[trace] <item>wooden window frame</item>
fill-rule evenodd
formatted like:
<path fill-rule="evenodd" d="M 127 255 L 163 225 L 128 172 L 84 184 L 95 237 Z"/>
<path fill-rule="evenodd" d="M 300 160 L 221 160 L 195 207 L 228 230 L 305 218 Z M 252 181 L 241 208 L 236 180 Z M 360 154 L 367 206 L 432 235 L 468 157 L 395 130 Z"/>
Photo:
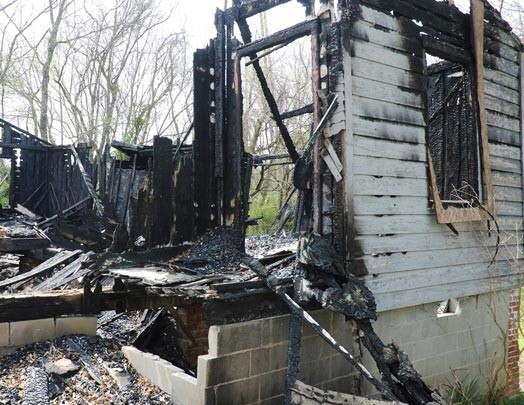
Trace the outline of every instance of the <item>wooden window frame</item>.
<path fill-rule="evenodd" d="M 479 174 L 484 191 L 483 200 L 479 206 L 464 207 L 444 206 L 439 193 L 436 175 L 429 147 L 429 141 L 426 145 L 426 150 L 431 194 L 435 210 L 437 223 L 442 224 L 488 220 L 495 220 L 495 204 L 489 156 L 489 148 L 486 111 L 485 107 L 483 50 L 484 26 L 484 5 L 481 0 L 471 0 L 471 6 L 472 48 L 473 52 L 476 92 L 476 100 L 479 118 L 478 129 L 480 148 L 481 170 Z M 453 60 L 453 56 L 457 54 L 442 54 L 442 47 L 433 47 L 431 43 L 423 40 L 425 60 L 426 50 L 437 56 L 442 57 L 453 62 L 464 63 L 464 60 Z M 427 136 L 429 136 L 429 130 L 427 129 Z M 426 66 L 424 73 L 426 75 Z"/>

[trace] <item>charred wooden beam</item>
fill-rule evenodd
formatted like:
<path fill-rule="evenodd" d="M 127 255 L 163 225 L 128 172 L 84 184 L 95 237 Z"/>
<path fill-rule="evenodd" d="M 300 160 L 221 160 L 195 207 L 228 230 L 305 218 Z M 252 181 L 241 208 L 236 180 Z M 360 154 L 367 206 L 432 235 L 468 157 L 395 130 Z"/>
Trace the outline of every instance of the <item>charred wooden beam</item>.
<path fill-rule="evenodd" d="M 0 238 L 0 252 L 15 252 L 19 251 L 39 249 L 44 248 L 49 246 L 49 242 L 47 239 L 39 238 Z"/>
<path fill-rule="evenodd" d="M 184 136 L 178 145 L 177 148 L 173 154 L 173 159 L 177 159 L 176 158 L 181 149 L 183 144 L 185 143 L 194 127 L 194 121 L 192 121 L 187 131 L 186 131 Z"/>
<path fill-rule="evenodd" d="M 242 128 L 243 106 L 242 82 L 241 77 L 240 57 L 237 51 L 239 44 L 236 39 L 229 39 L 231 35 L 228 35 L 228 52 L 231 51 L 232 58 L 227 66 L 227 129 L 224 148 L 224 161 L 228 163 L 224 167 L 224 224 L 227 226 L 234 226 L 243 231 L 245 218 L 244 216 L 246 208 L 243 200 L 245 180 L 244 175 L 243 159 L 244 149 Z M 228 27 L 228 30 L 232 31 L 232 27 Z"/>
<path fill-rule="evenodd" d="M 322 233 L 322 192 L 321 165 L 320 152 L 321 142 L 320 138 L 316 138 L 313 143 L 311 155 L 312 157 L 312 174 L 311 178 L 312 188 L 311 192 L 312 196 L 311 204 L 312 206 L 312 226 L 313 232 Z M 318 128 L 321 122 L 321 104 L 319 96 L 321 90 L 320 66 L 321 60 L 320 51 L 321 47 L 320 28 L 318 24 L 314 26 L 314 30 L 311 34 L 312 79 L 313 103 L 313 122 Z"/>
<path fill-rule="evenodd" d="M 173 221 L 172 208 L 173 185 L 172 178 L 173 171 L 172 150 L 172 142 L 169 138 L 161 137 L 155 137 L 153 149 L 153 179 L 151 209 L 152 215 L 151 228 L 151 232 L 149 240 L 151 246 L 161 245 L 165 245 L 170 242 L 172 225 Z"/>
<path fill-rule="evenodd" d="M 265 57 L 278 50 L 290 44 L 290 42 L 285 42 L 266 51 L 259 55 L 255 58 L 245 63 L 245 67 L 249 66 Z"/>
<path fill-rule="evenodd" d="M 96 211 L 98 215 L 103 216 L 104 209 L 102 204 L 98 196 L 95 191 L 92 181 L 91 176 L 87 173 L 81 160 L 74 146 L 71 146 L 70 149 L 73 156 L 75 157 L 76 163 L 87 189 L 89 194 L 93 200 Z"/>
<path fill-rule="evenodd" d="M 10 123 L 10 122 L 0 119 L 0 127 L 4 128 L 9 127 L 17 131 L 17 132 L 21 133 L 43 145 L 54 146 L 49 142 L 39 138 L 27 131 Z"/>
<path fill-rule="evenodd" d="M 264 38 L 251 42 L 251 37 L 245 39 L 241 29 L 242 38 L 246 44 L 238 48 L 239 56 L 250 56 L 260 51 L 286 43 L 290 43 L 300 38 L 310 35 L 318 24 L 317 19 L 314 19 L 299 23 L 293 26 L 277 32 Z M 237 24 L 243 23 L 247 25 L 246 21 L 241 19 L 237 19 Z M 257 57 L 254 55 L 253 59 Z"/>
<path fill-rule="evenodd" d="M 246 1 L 235 1 L 236 5 L 225 11 L 231 16 L 237 16 L 240 18 L 245 19 L 255 15 L 269 10 L 273 8 L 282 4 L 288 3 L 291 0 L 250 0 Z"/>
<path fill-rule="evenodd" d="M 88 196 L 69 207 L 65 209 L 61 212 L 61 216 L 66 217 L 74 213 L 83 208 L 85 204 L 91 200 L 91 196 Z M 56 220 L 58 219 L 58 215 L 53 215 L 53 216 L 45 219 L 37 224 L 38 228 L 43 228 L 51 224 Z"/>
<path fill-rule="evenodd" d="M 309 104 L 305 106 L 291 111 L 285 112 L 280 115 L 281 119 L 287 119 L 295 117 L 306 114 L 310 114 L 313 113 L 313 104 Z"/>
<path fill-rule="evenodd" d="M 81 274 L 79 273 L 82 268 L 83 264 L 89 257 L 93 255 L 92 251 L 82 255 L 62 269 L 53 274 L 52 276 L 42 282 L 31 290 L 36 292 L 41 291 L 49 291 L 57 288 L 62 286 L 76 278 L 80 277 L 91 270 L 88 269 L 84 269 L 85 271 Z"/>
<path fill-rule="evenodd" d="M 194 212 L 196 233 L 200 234 L 217 225 L 217 215 L 216 211 L 217 201 L 213 196 L 213 183 L 215 183 L 215 173 L 214 158 L 216 154 L 214 133 L 212 133 L 211 110 L 213 99 L 211 92 L 212 84 L 214 79 L 211 75 L 210 53 L 214 53 L 214 46 L 209 46 L 203 49 L 198 49 L 194 54 L 194 67 L 193 71 L 194 85 L 194 124 L 195 136 L 193 144 L 193 167 L 194 185 L 193 189 L 194 197 Z"/>
<path fill-rule="evenodd" d="M 49 150 L 52 146 L 40 145 L 28 145 L 13 143 L 0 142 L 0 147 L 4 148 L 25 150 L 38 151 L 45 151 Z"/>
<path fill-rule="evenodd" d="M 464 64 L 468 64 L 472 62 L 473 58 L 472 54 L 469 50 L 464 48 L 460 48 L 454 45 L 447 43 L 435 38 L 427 36 L 422 36 L 422 42 L 425 49 L 430 54 L 446 60 L 457 62 Z"/>
<path fill-rule="evenodd" d="M 257 55 L 255 51 L 248 53 L 250 59 L 254 61 L 253 64 L 256 74 L 269 107 L 271 113 L 279 129 L 290 157 L 293 162 L 297 161 L 299 156 L 292 140 L 289 132 L 280 115 L 279 108 L 267 82 L 265 75 L 258 61 L 256 61 Z M 239 19 L 237 21 L 241 34 L 242 38 L 245 43 L 251 42 L 252 36 L 249 26 L 245 20 Z"/>
<path fill-rule="evenodd" d="M 160 290 L 152 288 L 142 288 L 128 291 L 102 291 L 85 295 L 82 290 L 75 290 L 22 294 L 0 295 L 0 322 L 6 322 L 46 318 L 64 315 L 81 314 L 90 314 L 118 308 L 128 311 L 147 309 L 155 309 L 168 305 L 172 305 L 176 307 L 183 307 L 202 301 L 198 298 L 193 298 L 172 293 L 164 293 Z"/>
<path fill-rule="evenodd" d="M 215 163 L 214 164 L 214 175 L 217 179 L 216 186 L 216 221 L 217 225 L 223 225 L 223 208 L 222 204 L 223 198 L 223 184 L 222 180 L 224 175 L 224 137 L 226 128 L 225 115 L 225 109 L 226 87 L 225 83 L 226 47 L 226 29 L 224 12 L 218 10 L 215 16 L 215 24 L 217 31 L 217 35 L 214 44 L 214 66 L 215 110 L 215 131 L 214 148 Z"/>
<path fill-rule="evenodd" d="M 253 163 L 255 166 L 260 165 L 267 161 L 277 160 L 284 159 L 288 158 L 290 156 L 287 154 L 270 154 L 266 155 L 258 155 L 253 157 Z"/>

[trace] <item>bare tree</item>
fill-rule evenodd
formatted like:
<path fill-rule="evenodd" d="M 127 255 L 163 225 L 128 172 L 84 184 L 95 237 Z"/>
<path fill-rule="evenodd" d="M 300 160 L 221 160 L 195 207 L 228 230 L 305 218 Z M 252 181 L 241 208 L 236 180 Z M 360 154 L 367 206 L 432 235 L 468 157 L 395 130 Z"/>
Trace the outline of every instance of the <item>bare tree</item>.
<path fill-rule="evenodd" d="M 191 66 L 188 60 L 186 36 L 182 30 L 175 31 L 167 24 L 170 14 L 163 11 L 156 0 L 114 0 L 106 2 L 80 2 L 69 0 L 50 0 L 42 10 L 36 12 L 20 3 L 10 10 L 6 7 L 0 9 L 0 83 L 9 113 L 21 125 L 47 139 L 54 139 L 53 133 L 60 133 L 61 142 L 88 142 L 98 153 L 116 137 L 132 142 L 146 142 L 156 134 L 180 135 L 191 120 L 190 96 L 191 92 Z"/>
<path fill-rule="evenodd" d="M 47 43 L 47 49 L 46 56 L 43 62 L 42 69 L 41 94 L 39 128 L 40 136 L 46 140 L 49 140 L 49 133 L 48 129 L 49 121 L 48 107 L 49 101 L 49 91 L 50 73 L 51 65 L 56 48 L 58 44 L 57 40 L 59 27 L 60 27 L 65 11 L 70 3 L 70 0 L 59 0 L 57 5 L 53 0 L 49 0 L 49 14 L 51 26 Z"/>

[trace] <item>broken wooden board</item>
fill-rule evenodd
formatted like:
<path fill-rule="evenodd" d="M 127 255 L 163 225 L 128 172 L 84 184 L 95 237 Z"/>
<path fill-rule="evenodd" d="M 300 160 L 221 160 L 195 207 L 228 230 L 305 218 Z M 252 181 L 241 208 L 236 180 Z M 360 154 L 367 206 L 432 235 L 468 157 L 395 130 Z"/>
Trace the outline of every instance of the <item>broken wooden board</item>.
<path fill-rule="evenodd" d="M 190 275 L 182 273 L 173 273 L 161 267 L 149 267 L 145 268 L 136 268 L 114 269 L 110 269 L 109 271 L 112 276 L 128 278 L 136 278 L 141 279 L 144 284 L 153 286 L 168 285 L 172 285 L 195 281 L 199 279 L 200 277 Z"/>
<path fill-rule="evenodd" d="M 45 239 L 37 237 L 25 238 L 12 238 L 7 237 L 3 238 L 0 238 L 0 252 L 15 252 L 27 250 L 41 249 L 49 246 L 49 241 Z"/>
<path fill-rule="evenodd" d="M 83 252 L 80 250 L 76 250 L 74 251 L 63 251 L 54 256 L 36 267 L 32 270 L 28 272 L 24 273 L 0 282 L 0 287 L 4 287 L 12 285 L 18 283 L 27 281 L 32 278 L 36 276 L 44 273 L 51 270 L 64 263 L 74 258 Z"/>
<path fill-rule="evenodd" d="M 33 291 L 46 291 L 55 289 L 62 286 L 76 278 L 80 277 L 86 274 L 90 269 L 83 269 L 87 271 L 80 273 L 82 266 L 83 262 L 93 254 L 93 252 L 89 252 L 82 255 L 49 278 L 44 281 L 33 288 Z"/>
<path fill-rule="evenodd" d="M 15 208 L 13 209 L 17 212 L 25 216 L 34 218 L 39 216 L 37 215 L 22 205 L 21 204 L 17 204 Z"/>

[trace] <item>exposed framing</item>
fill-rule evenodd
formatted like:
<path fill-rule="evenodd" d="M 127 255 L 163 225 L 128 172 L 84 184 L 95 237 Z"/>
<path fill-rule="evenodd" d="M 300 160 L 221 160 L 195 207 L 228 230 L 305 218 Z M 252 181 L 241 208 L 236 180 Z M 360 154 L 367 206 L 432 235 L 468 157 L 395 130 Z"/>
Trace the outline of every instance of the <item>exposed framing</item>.
<path fill-rule="evenodd" d="M 489 157 L 489 148 L 487 122 L 484 91 L 484 64 L 483 59 L 484 47 L 483 43 L 484 35 L 484 3 L 480 0 L 471 0 L 471 28 L 476 84 L 480 142 L 482 167 L 481 176 L 485 191 L 484 200 L 480 206 L 470 207 L 459 207 L 449 206 L 445 207 L 440 197 L 437 185 L 437 180 L 429 148 L 429 143 L 426 147 L 430 185 L 430 189 L 436 213 L 436 219 L 439 224 L 488 220 L 495 218 L 495 203 Z M 426 47 L 430 44 L 425 43 Z"/>

